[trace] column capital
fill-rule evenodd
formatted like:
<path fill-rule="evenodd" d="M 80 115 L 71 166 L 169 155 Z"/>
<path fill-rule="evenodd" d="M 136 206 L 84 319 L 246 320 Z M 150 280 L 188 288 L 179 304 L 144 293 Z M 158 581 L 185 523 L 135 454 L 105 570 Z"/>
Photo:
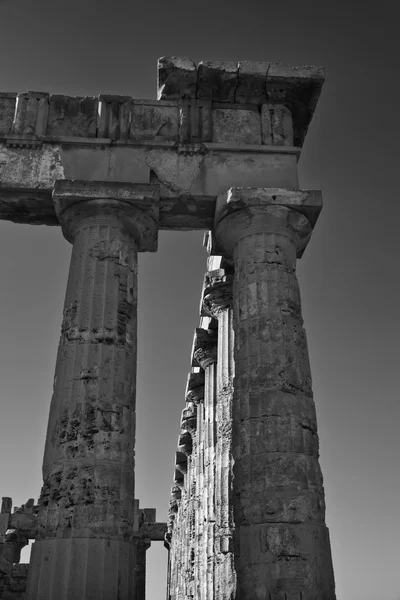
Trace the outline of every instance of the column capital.
<path fill-rule="evenodd" d="M 210 365 L 217 361 L 217 335 L 215 331 L 200 328 L 196 328 L 194 337 L 192 355 L 192 366 L 195 367 L 199 366 L 203 369 L 205 369 Z"/>
<path fill-rule="evenodd" d="M 189 372 L 185 393 L 185 397 L 186 401 L 191 403 L 198 404 L 204 400 L 204 395 L 205 377 L 204 372 Z"/>
<path fill-rule="evenodd" d="M 295 245 L 298 259 L 302 256 L 322 207 L 322 199 L 321 192 L 316 190 L 297 190 L 282 188 L 258 188 L 234 187 L 218 196 L 214 224 L 212 247 L 212 254 L 232 254 L 236 242 L 246 236 L 258 233 L 268 233 L 282 235 L 291 239 Z"/>
<path fill-rule="evenodd" d="M 139 251 L 157 251 L 158 238 L 159 206 L 159 186 L 152 184 L 117 182 L 104 182 L 73 180 L 57 180 L 55 184 L 53 194 L 55 210 L 65 238 L 72 243 L 76 232 L 86 226 L 95 224 L 102 225 L 115 225 L 123 228 L 135 238 Z"/>
<path fill-rule="evenodd" d="M 221 311 L 232 307 L 233 300 L 232 295 L 232 290 L 233 276 L 227 273 L 225 269 L 218 269 L 209 271 L 205 274 L 203 287 L 202 300 L 202 310 L 205 314 L 218 319 L 218 316 Z"/>

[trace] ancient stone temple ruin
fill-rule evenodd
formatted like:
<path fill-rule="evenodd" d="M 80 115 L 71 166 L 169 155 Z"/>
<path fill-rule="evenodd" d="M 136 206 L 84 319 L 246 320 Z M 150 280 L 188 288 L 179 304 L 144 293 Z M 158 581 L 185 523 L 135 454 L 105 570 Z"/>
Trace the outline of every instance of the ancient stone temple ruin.
<path fill-rule="evenodd" d="M 164 543 L 168 557 L 167 600 L 336 600 L 319 456 L 317 426 L 296 267 L 310 239 L 322 205 L 320 191 L 299 189 L 297 162 L 324 81 L 321 67 L 293 67 L 267 62 L 194 62 L 185 58 L 161 58 L 158 65 L 158 100 L 139 100 L 124 96 L 72 97 L 36 92 L 0 94 L 0 218 L 14 222 L 57 226 L 72 248 L 43 464 L 43 484 L 38 504 L 31 500 L 13 512 L 11 498 L 4 496 L 0 516 L 0 600 L 145 600 L 146 550 L 154 540 Z M 209 252 L 182 413 L 167 523 L 158 523 L 153 509 L 141 508 L 135 496 L 134 460 L 136 387 L 138 252 L 156 252 L 158 230 L 206 230 L 205 242 Z M 29 565 L 19 564 L 20 551 L 30 538 L 35 540 Z"/>

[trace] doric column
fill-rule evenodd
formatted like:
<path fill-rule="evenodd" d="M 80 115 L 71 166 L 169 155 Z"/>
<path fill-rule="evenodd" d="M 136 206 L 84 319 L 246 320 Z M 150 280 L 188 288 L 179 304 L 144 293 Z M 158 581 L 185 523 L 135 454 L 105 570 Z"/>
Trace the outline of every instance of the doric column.
<path fill-rule="evenodd" d="M 215 597 L 219 600 L 229 600 L 234 597 L 236 582 L 233 557 L 233 532 L 232 461 L 232 414 L 234 361 L 233 356 L 234 344 L 232 316 L 232 275 L 227 273 L 225 269 L 217 269 L 206 273 L 203 289 L 203 311 L 218 321 L 217 378 L 215 421 L 216 427 L 215 454 L 215 514 L 216 528 L 214 545 L 215 559 Z"/>
<path fill-rule="evenodd" d="M 137 554 L 134 536 L 134 468 L 137 332 L 137 251 L 156 250 L 158 223 L 158 191 L 156 185 L 58 181 L 54 193 L 55 208 L 64 236 L 73 244 L 45 449 L 43 467 L 43 487 L 41 492 L 37 539 L 33 547 L 26 600 L 131 600 L 143 583 L 134 578 L 142 557 Z"/>
<path fill-rule="evenodd" d="M 334 600 L 335 595 L 329 536 L 325 523 L 325 505 L 321 471 L 319 465 L 318 438 L 307 345 L 301 312 L 300 296 L 296 273 L 296 256 L 300 256 L 310 236 L 318 209 L 317 194 L 281 189 L 232 188 L 219 200 L 214 231 L 217 242 L 227 255 L 233 257 L 234 268 L 233 299 L 235 379 L 233 406 L 234 509 L 235 529 L 235 562 L 237 577 L 237 597 L 243 600 Z"/>
<path fill-rule="evenodd" d="M 215 525 L 214 502 L 215 468 L 215 422 L 214 413 L 216 398 L 216 372 L 217 350 L 217 336 L 215 331 L 211 329 L 206 330 L 199 327 L 196 331 L 193 348 L 193 366 L 200 366 L 205 372 L 204 393 L 204 417 L 202 426 L 198 423 L 198 431 L 202 436 L 201 445 L 199 449 L 199 457 L 200 469 L 203 475 L 200 479 L 200 487 L 198 491 L 198 497 L 200 501 L 199 520 L 199 538 L 198 542 L 199 564 L 199 591 L 198 600 L 214 598 L 214 537 Z"/>

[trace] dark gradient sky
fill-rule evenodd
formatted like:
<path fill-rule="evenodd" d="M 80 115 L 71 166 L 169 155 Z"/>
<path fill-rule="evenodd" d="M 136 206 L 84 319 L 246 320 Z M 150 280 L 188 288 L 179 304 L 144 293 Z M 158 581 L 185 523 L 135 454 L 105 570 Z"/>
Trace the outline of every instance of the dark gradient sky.
<path fill-rule="evenodd" d="M 270 60 L 296 64 L 322 64 L 328 76 L 299 163 L 300 187 L 323 190 L 324 208 L 311 241 L 298 269 L 313 373 L 327 505 L 327 523 L 330 528 L 338 600 L 400 600 L 399 541 L 400 537 L 399 390 L 400 284 L 398 230 L 400 214 L 398 192 L 399 129 L 398 24 L 395 0 L 370 3 L 350 1 L 221 2 L 97 0 L 0 0 L 0 91 L 38 90 L 75 95 L 114 93 L 154 99 L 156 92 L 156 60 L 163 55 L 188 56 L 195 60 Z M 70 247 L 57 229 L 0 222 L 0 403 L 0 495 L 11 495 L 17 505 L 40 493 L 41 464 L 70 252 Z M 158 254 L 140 255 L 137 469 L 137 494 L 142 506 L 157 507 L 159 521 L 166 519 L 177 438 L 193 332 L 198 323 L 198 307 L 206 257 L 200 233 L 161 233 Z M 148 600 L 164 600 L 166 551 L 156 542 L 149 552 Z"/>

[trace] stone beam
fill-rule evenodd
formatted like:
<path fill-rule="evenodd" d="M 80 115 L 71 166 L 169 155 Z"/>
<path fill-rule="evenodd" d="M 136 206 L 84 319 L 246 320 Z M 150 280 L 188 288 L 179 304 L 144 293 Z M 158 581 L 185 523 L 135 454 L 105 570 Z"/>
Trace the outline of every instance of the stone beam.
<path fill-rule="evenodd" d="M 157 183 L 160 188 L 160 228 L 182 230 L 212 228 L 215 197 L 232 187 L 245 186 L 256 188 L 298 188 L 297 163 L 308 127 L 324 80 L 323 70 L 318 67 L 290 67 L 273 63 L 243 61 L 238 63 L 204 62 L 197 66 L 189 59 L 165 57 L 159 60 L 158 100 L 135 99 L 125 96 L 72 97 L 48 94 L 44 92 L 0 93 L 0 219 L 21 223 L 57 225 L 51 194 L 57 179 L 130 183 Z"/>
<path fill-rule="evenodd" d="M 197 66 L 191 59 L 179 57 L 161 57 L 158 62 L 158 100 L 182 99 L 180 98 L 206 100 L 223 104 L 223 109 L 233 103 L 240 109 L 248 106 L 265 107 L 261 112 L 263 119 L 269 121 L 268 111 L 272 109 L 272 105 L 284 105 L 293 117 L 294 144 L 301 147 L 317 103 L 325 77 L 324 68 L 315 66 L 289 66 L 282 63 L 243 61 L 237 63 L 229 61 L 202 61 Z"/>

